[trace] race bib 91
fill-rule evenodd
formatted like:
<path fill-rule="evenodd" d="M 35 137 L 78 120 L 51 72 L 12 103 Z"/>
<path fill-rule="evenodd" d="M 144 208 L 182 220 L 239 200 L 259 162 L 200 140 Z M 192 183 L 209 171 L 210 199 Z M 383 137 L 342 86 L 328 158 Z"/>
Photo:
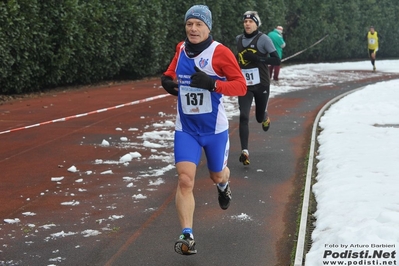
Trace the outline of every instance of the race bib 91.
<path fill-rule="evenodd" d="M 253 68 L 251 69 L 243 69 L 241 70 L 246 80 L 246 85 L 248 86 L 255 85 L 260 83 L 260 79 L 259 70 L 258 68 Z"/>

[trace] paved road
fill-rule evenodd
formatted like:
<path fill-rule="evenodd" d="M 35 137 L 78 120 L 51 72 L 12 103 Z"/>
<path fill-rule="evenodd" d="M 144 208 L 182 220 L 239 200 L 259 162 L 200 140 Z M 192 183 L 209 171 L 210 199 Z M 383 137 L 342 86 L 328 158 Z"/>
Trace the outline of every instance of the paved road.
<path fill-rule="evenodd" d="M 194 256 L 180 256 L 173 252 L 173 244 L 180 232 L 174 201 L 176 175 L 171 166 L 173 119 L 175 112 L 175 99 L 171 96 L 159 98 L 148 98 L 164 94 L 157 78 L 123 84 L 61 91 L 0 104 L 0 132 L 17 128 L 22 129 L 0 135 L 0 203 L 0 265 L 226 265 L 288 265 L 296 239 L 295 232 L 306 158 L 313 121 L 318 111 L 327 101 L 342 93 L 381 80 L 399 77 L 386 74 L 370 77 L 365 72 L 363 80 L 292 92 L 270 99 L 269 110 L 272 120 L 270 132 L 264 133 L 253 117 L 250 123 L 250 140 L 251 166 L 245 167 L 239 163 L 238 117 L 233 118 L 230 126 L 231 150 L 229 162 L 233 200 L 229 210 L 223 211 L 218 206 L 216 189 L 208 177 L 204 160 L 198 170 L 195 192 L 196 204 L 194 231 L 197 243 L 198 254 Z M 23 127 L 65 117 L 67 121 L 46 123 L 30 128 Z M 134 103 L 118 108 L 109 108 L 125 103 Z M 119 161 L 131 155 L 131 161 Z M 87 114 L 77 118 L 76 114 Z"/>

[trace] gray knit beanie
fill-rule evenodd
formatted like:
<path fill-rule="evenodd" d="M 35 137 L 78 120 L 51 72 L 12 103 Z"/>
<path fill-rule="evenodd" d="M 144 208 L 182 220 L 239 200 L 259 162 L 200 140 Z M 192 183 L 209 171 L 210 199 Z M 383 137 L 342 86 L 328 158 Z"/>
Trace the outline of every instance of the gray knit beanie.
<path fill-rule="evenodd" d="M 194 5 L 186 12 L 185 17 L 185 23 L 188 19 L 193 18 L 198 19 L 202 21 L 207 25 L 210 30 L 212 29 L 212 16 L 211 12 L 208 7 L 209 6 L 203 5 Z"/>

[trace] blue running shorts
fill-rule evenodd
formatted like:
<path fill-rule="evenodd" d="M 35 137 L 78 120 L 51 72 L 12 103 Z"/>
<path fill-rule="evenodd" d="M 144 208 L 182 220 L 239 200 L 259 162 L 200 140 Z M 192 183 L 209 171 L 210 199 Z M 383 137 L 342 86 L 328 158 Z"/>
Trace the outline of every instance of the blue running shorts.
<path fill-rule="evenodd" d="M 217 134 L 202 136 L 194 136 L 188 133 L 181 131 L 175 131 L 174 145 L 174 149 L 175 163 L 186 161 L 194 163 L 198 166 L 200 161 L 203 147 L 207 160 L 207 165 L 209 170 L 213 172 L 220 172 L 224 169 L 227 164 L 229 152 L 229 141 L 228 130 Z"/>

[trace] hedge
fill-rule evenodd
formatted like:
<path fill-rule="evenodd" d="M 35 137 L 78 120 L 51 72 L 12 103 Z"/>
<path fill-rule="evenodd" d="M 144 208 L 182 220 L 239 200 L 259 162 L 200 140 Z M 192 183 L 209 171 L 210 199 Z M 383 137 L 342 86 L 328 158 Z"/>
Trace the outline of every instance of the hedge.
<path fill-rule="evenodd" d="M 0 2 L 0 94 L 16 94 L 39 91 L 67 85 L 87 84 L 114 79 L 138 79 L 158 75 L 164 71 L 173 55 L 176 43 L 185 38 L 183 19 L 186 10 L 196 2 L 161 0 L 140 1 L 136 0 L 89 0 L 85 1 L 71 0 L 9 0 Z M 212 36 L 236 52 L 235 37 L 243 31 L 242 14 L 248 10 L 258 10 L 262 21 L 260 30 L 266 33 L 281 24 L 285 29 L 285 39 L 288 45 L 284 50 L 284 57 L 293 54 L 307 47 L 324 36 L 329 35 L 322 43 L 290 60 L 296 62 L 347 60 L 362 58 L 367 58 L 367 46 L 364 38 L 370 25 L 374 25 L 381 36 L 379 58 L 399 57 L 399 49 L 394 44 L 399 43 L 399 6 L 392 0 L 364 0 L 314 0 L 300 1 L 296 0 L 264 1 L 213 0 L 202 2 L 210 7 L 213 17 Z"/>

